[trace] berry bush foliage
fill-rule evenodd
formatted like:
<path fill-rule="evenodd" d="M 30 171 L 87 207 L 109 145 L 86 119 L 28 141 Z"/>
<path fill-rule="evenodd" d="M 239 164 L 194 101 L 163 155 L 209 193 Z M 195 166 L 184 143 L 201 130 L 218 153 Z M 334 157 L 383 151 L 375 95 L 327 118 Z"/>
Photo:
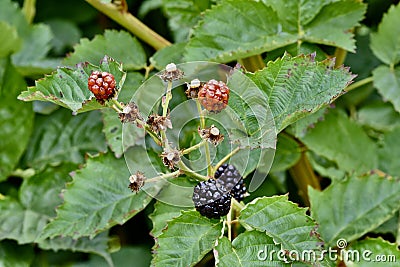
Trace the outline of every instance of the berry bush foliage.
<path fill-rule="evenodd" d="M 66 1 L 0 0 L 0 266 L 356 266 L 400 266 L 400 217 L 400 67 L 400 6 L 396 0 L 316 0 L 312 1 L 280 0 L 146 0 L 142 1 L 80 0 Z"/>

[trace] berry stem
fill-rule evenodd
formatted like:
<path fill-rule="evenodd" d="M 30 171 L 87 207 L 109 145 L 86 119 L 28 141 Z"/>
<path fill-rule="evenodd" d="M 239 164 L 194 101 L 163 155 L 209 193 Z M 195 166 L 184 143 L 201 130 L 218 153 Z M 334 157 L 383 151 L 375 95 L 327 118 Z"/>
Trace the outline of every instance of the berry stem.
<path fill-rule="evenodd" d="M 99 0 L 84 0 L 95 8 L 103 13 L 127 29 L 140 39 L 142 40 L 157 50 L 171 45 L 171 43 L 155 32 L 144 24 L 130 13 L 128 12 L 119 10 L 118 7 L 111 3 L 104 3 Z"/>
<path fill-rule="evenodd" d="M 227 215 L 227 219 L 226 223 L 227 225 L 227 229 L 228 237 L 229 241 L 232 241 L 232 205 Z"/>
<path fill-rule="evenodd" d="M 144 80 L 148 80 L 146 79 L 148 78 L 150 73 L 154 68 L 154 67 L 151 63 L 150 65 L 145 67 L 145 73 Z"/>
<path fill-rule="evenodd" d="M 347 51 L 341 48 L 336 48 L 334 54 L 335 59 L 336 57 L 335 64 L 335 68 L 337 68 L 341 66 L 344 62 L 346 58 L 347 54 Z"/>
<path fill-rule="evenodd" d="M 177 165 L 183 173 L 191 177 L 197 179 L 195 180 L 203 181 L 207 181 L 209 178 L 200 174 L 197 173 L 192 170 L 187 166 L 185 164 L 181 159 L 177 164 Z"/>
<path fill-rule="evenodd" d="M 168 81 L 165 97 L 165 102 L 164 100 L 162 104 L 163 110 L 162 116 L 165 117 L 167 114 L 170 100 L 172 99 L 172 81 Z"/>
<path fill-rule="evenodd" d="M 146 183 L 152 182 L 156 182 L 160 180 L 176 177 L 177 177 L 182 173 L 180 172 L 182 171 L 178 170 L 171 173 L 168 173 L 164 174 L 148 179 L 146 179 Z"/>
<path fill-rule="evenodd" d="M 240 147 L 237 147 L 233 150 L 222 159 L 215 165 L 214 170 L 216 170 L 223 164 L 231 157 L 237 153 L 238 151 L 239 153 Z"/>
<path fill-rule="evenodd" d="M 183 150 L 181 153 L 183 155 L 187 154 L 195 150 L 196 150 L 205 144 L 207 141 L 208 140 L 204 139 L 202 141 L 197 144 Z"/>
<path fill-rule="evenodd" d="M 113 104 L 121 110 L 125 109 L 124 108 L 123 104 L 122 104 L 118 101 L 115 99 L 113 99 L 111 100 L 112 104 Z"/>
<path fill-rule="evenodd" d="M 206 141 L 205 145 L 205 149 L 207 168 L 207 174 L 210 178 L 213 174 L 213 169 L 211 163 L 211 157 L 210 152 L 209 145 Z M 206 125 L 205 124 L 205 119 L 204 115 L 199 99 L 196 99 L 196 105 L 198 110 L 200 122 L 200 127 L 201 129 L 205 129 Z"/>
<path fill-rule="evenodd" d="M 244 207 L 244 205 L 239 202 L 234 198 L 232 198 L 232 209 L 238 212 L 239 214 L 240 212 Z"/>

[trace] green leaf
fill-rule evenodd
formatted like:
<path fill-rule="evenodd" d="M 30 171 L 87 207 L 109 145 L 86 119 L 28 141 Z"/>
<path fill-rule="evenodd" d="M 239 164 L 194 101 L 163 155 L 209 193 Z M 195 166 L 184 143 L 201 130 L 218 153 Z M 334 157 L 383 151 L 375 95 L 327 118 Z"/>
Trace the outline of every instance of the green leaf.
<path fill-rule="evenodd" d="M 112 154 L 108 153 L 94 158 L 90 158 L 84 168 L 76 172 L 71 183 L 69 183 L 63 195 L 64 199 L 64 203 L 57 209 L 57 217 L 47 225 L 42 234 L 41 239 L 49 237 L 61 236 L 70 236 L 74 238 L 86 236 L 94 237 L 98 233 L 107 229 L 117 224 L 122 224 L 131 218 L 147 206 L 151 199 L 148 193 L 156 194 L 159 189 L 158 187 L 147 188 L 146 192 L 143 190 L 136 194 L 133 193 L 128 189 L 130 173 L 124 159 L 115 159 Z M 136 156 L 135 161 L 137 165 L 146 156 L 146 150 L 136 147 L 133 152 Z"/>
<path fill-rule="evenodd" d="M 8 55 L 14 52 L 19 50 L 21 44 L 21 40 L 18 35 L 16 28 L 13 26 L 4 21 L 0 21 L 0 27 L 2 30 L 0 33 L 0 58 Z"/>
<path fill-rule="evenodd" d="M 156 52 L 150 59 L 151 64 L 155 66 L 156 69 L 160 70 L 164 69 L 166 65 L 172 62 L 176 64 L 184 62 L 183 58 L 182 51 L 186 45 L 186 43 L 181 42 L 183 43 L 176 43 L 161 49 Z"/>
<path fill-rule="evenodd" d="M 278 136 L 275 156 L 274 157 L 274 161 L 271 167 L 271 172 L 282 171 L 287 169 L 294 165 L 300 159 L 301 155 L 301 149 L 298 142 L 291 138 L 286 135 L 282 134 Z"/>
<path fill-rule="evenodd" d="M 32 131 L 33 125 L 34 113 L 31 105 L 17 100 L 17 97 L 20 92 L 20 89 L 26 86 L 24 79 L 6 59 L 0 59 L 0 140 L 3 140 L 0 143 L 0 181 L 5 180 L 7 177 L 13 170 L 18 162 L 28 143 Z"/>
<path fill-rule="evenodd" d="M 309 159 L 313 169 L 317 172 L 323 177 L 328 177 L 332 179 L 343 180 L 346 176 L 346 171 L 342 169 L 339 169 L 336 163 L 322 156 L 316 154 L 311 151 L 310 150 L 307 154 L 308 158 Z"/>
<path fill-rule="evenodd" d="M 247 57 L 288 45 L 297 41 L 297 34 L 284 32 L 279 27 L 279 19 L 277 15 L 271 8 L 260 2 L 250 1 L 236 1 L 230 0 L 214 6 L 204 13 L 204 17 L 193 30 L 193 35 L 185 49 L 185 61 L 210 60 L 220 62 L 228 62 L 238 58 Z"/>
<path fill-rule="evenodd" d="M 80 44 L 74 47 L 74 52 L 67 57 L 64 61 L 64 64 L 72 66 L 81 62 L 89 62 L 93 64 L 97 64 L 101 61 L 105 54 L 113 58 L 117 61 L 122 62 L 125 70 L 136 70 L 144 68 L 146 65 L 146 55 L 140 43 L 127 32 L 123 31 L 110 30 L 106 30 L 103 35 L 96 35 L 93 40 L 90 41 L 85 38 L 81 39 Z"/>
<path fill-rule="evenodd" d="M 108 264 L 108 266 L 113 266 L 113 261 L 109 253 L 109 245 L 110 239 L 107 232 L 105 232 L 98 235 L 92 239 L 85 237 L 77 239 L 73 239 L 69 237 L 58 237 L 50 239 L 41 240 L 38 245 L 41 249 L 48 250 L 58 251 L 63 250 L 69 250 L 73 252 L 79 252 L 92 253 L 101 256 Z"/>
<path fill-rule="evenodd" d="M 54 37 L 51 41 L 52 50 L 58 54 L 62 54 L 66 52 L 64 51 L 69 51 L 74 44 L 78 43 L 81 36 L 81 32 L 77 25 L 68 20 L 62 19 L 53 19 L 45 21 L 50 27 Z"/>
<path fill-rule="evenodd" d="M 215 248 L 216 253 L 214 253 L 216 260 L 216 266 L 221 267 L 230 267 L 235 266 L 239 267 L 267 266 L 292 266 L 279 260 L 277 254 L 280 250 L 280 246 L 275 244 L 272 238 L 263 233 L 256 231 L 246 231 L 235 238 L 232 243 L 225 237 L 218 240 L 218 244 Z M 272 258 L 270 259 L 271 251 L 275 251 Z"/>
<path fill-rule="evenodd" d="M 120 101 L 124 103 L 129 103 L 132 98 L 137 89 L 138 89 L 143 82 L 145 80 L 143 75 L 141 73 L 137 72 L 128 72 L 126 76 L 126 79 L 124 83 L 118 96 L 118 101 Z"/>
<path fill-rule="evenodd" d="M 383 97 L 387 101 L 392 103 L 396 111 L 400 113 L 400 99 L 398 95 L 400 91 L 400 69 L 399 67 L 392 69 L 386 66 L 380 66 L 374 70 L 373 73 L 374 86 L 376 87 L 378 91 Z"/>
<path fill-rule="evenodd" d="M 317 237 L 315 222 L 310 217 L 306 215 L 306 209 L 300 208 L 294 203 L 289 201 L 287 195 L 282 196 L 264 197 L 256 199 L 246 205 L 239 218 L 239 222 L 259 231 L 264 232 L 274 240 L 275 244 L 281 244 L 281 248 L 284 250 L 295 250 L 300 253 L 305 250 L 317 250 L 320 241 Z"/>
<path fill-rule="evenodd" d="M 400 62 L 400 43 L 398 37 L 400 34 L 400 28 L 396 26 L 400 24 L 400 5 L 394 6 L 393 4 L 388 11 L 383 17 L 378 27 L 378 31 L 375 33 L 371 33 L 371 41 L 370 45 L 373 52 L 381 61 L 389 65 L 394 65 Z"/>
<path fill-rule="evenodd" d="M 231 0 L 212 7 L 204 13 L 204 17 L 193 30 L 193 36 L 190 40 L 185 52 L 185 60 L 213 60 L 219 62 L 227 62 L 240 58 L 247 57 L 302 41 L 340 47 L 353 52 L 355 47 L 351 30 L 361 20 L 366 9 L 366 5 L 355 0 L 331 1 L 303 1 L 279 0 L 259 2 L 253 1 L 235 1 Z"/>
<path fill-rule="evenodd" d="M 384 103 L 380 101 L 379 102 L 368 104 L 360 108 L 357 113 L 357 119 L 360 124 L 378 131 L 382 131 L 385 132 L 390 131 L 399 126 L 400 126 L 400 114 L 395 111 L 393 107 L 390 103 Z"/>
<path fill-rule="evenodd" d="M 70 111 L 63 109 L 53 112 L 50 116 L 44 115 L 37 115 L 35 122 L 36 127 L 32 136 L 24 158 L 24 163 L 36 169 L 41 169 L 49 164 L 54 165 L 63 162 L 83 163 L 84 159 L 85 153 L 94 153 L 103 152 L 107 150 L 104 136 L 101 132 L 102 126 L 100 112 L 95 111 L 84 114 L 80 114 L 76 116 L 72 116 Z"/>
<path fill-rule="evenodd" d="M 352 259 L 350 254 L 348 259 L 344 259 L 344 261 L 347 266 L 362 267 L 375 267 L 398 266 L 400 259 L 400 252 L 396 244 L 391 243 L 379 237 L 380 238 L 369 238 L 353 243 L 346 249 L 354 251 L 358 251 L 360 256 L 359 259 L 355 258 Z"/>
<path fill-rule="evenodd" d="M 308 189 L 309 197 L 311 205 L 311 215 L 316 220 L 319 225 L 319 232 L 326 243 L 330 246 L 334 246 L 338 239 L 345 239 L 348 243 L 362 236 L 368 232 L 374 229 L 393 216 L 400 207 L 400 182 L 396 180 L 382 178 L 376 175 L 370 175 L 368 176 L 359 178 L 355 176 L 349 177 L 344 181 L 340 182 L 336 181 L 322 192 L 315 190 L 310 187 Z"/>
<path fill-rule="evenodd" d="M 210 7 L 212 1 L 210 0 L 203 1 L 191 0 L 176 1 L 172 0 L 163 0 L 163 6 L 166 14 L 169 20 L 168 21 L 169 26 L 172 31 L 176 42 L 185 41 L 188 39 L 189 34 L 191 30 L 197 23 L 201 18 L 201 13 Z"/>
<path fill-rule="evenodd" d="M 56 168 L 49 168 L 44 171 L 39 173 L 24 181 L 21 186 L 19 193 L 19 200 L 8 197 L 0 200 L 0 239 L 12 239 L 16 240 L 21 244 L 30 243 L 35 240 L 51 217 L 55 215 L 55 207 L 59 205 L 62 201 L 59 195 L 66 182 L 70 180 L 68 173 L 76 166 L 72 165 L 64 165 Z"/>
<path fill-rule="evenodd" d="M 333 101 L 339 96 L 344 93 L 344 90 L 354 77 L 346 68 L 333 69 L 333 60 L 327 60 L 320 62 L 315 62 L 313 54 L 307 56 L 301 55 L 297 57 L 292 57 L 286 54 L 283 58 L 268 63 L 267 67 L 249 76 L 266 94 L 268 98 L 269 105 L 273 113 L 277 130 L 281 131 L 287 126 L 301 118 L 317 111 Z"/>
<path fill-rule="evenodd" d="M 215 220 L 211 220 L 202 216 L 196 211 L 184 211 L 181 215 L 168 223 L 168 227 L 164 230 L 162 234 L 157 237 L 157 243 L 153 248 L 155 253 L 152 262 L 152 266 L 193 266 L 202 259 L 204 255 L 214 247 L 215 242 L 221 234 L 222 224 Z"/>
<path fill-rule="evenodd" d="M 21 49 L 16 53 L 12 55 L 12 62 L 21 73 L 26 76 L 30 75 L 34 75 L 47 73 L 51 71 L 60 65 L 60 60 L 51 60 L 45 58 L 47 54 L 51 48 L 51 42 L 53 35 L 49 26 L 44 24 L 36 24 L 29 27 L 29 33 L 23 37 L 23 43 Z"/>
<path fill-rule="evenodd" d="M 330 110 L 323 121 L 316 124 L 314 128 L 310 129 L 307 133 L 301 140 L 305 145 L 317 154 L 322 156 L 337 163 L 339 169 L 360 174 L 364 173 L 377 167 L 377 160 L 376 145 L 367 135 L 362 128 L 349 119 L 343 111 Z M 329 142 L 327 142 L 327 137 L 329 137 Z"/>
<path fill-rule="evenodd" d="M 13 26 L 17 29 L 19 36 L 23 36 L 28 33 L 29 27 L 28 23 L 22 11 L 19 7 L 18 3 L 10 0 L 2 0 L 0 3 L 0 21 L 4 21 Z"/>
<path fill-rule="evenodd" d="M 99 67 L 88 63 L 82 64 L 73 69 L 68 67 L 62 67 L 57 69 L 57 71 L 47 76 L 43 79 L 36 81 L 34 87 L 28 87 L 28 90 L 21 93 L 18 97 L 18 99 L 26 101 L 40 100 L 41 101 L 48 101 L 70 109 L 75 112 L 83 112 L 96 109 L 100 109 L 104 107 L 95 100 L 93 93 L 89 91 L 87 83 L 89 76 L 92 71 L 105 71 L 113 74 L 120 89 L 122 87 L 125 79 L 125 74 L 122 70 L 122 66 L 112 59 L 107 57 L 107 59 L 102 61 Z"/>
<path fill-rule="evenodd" d="M 7 240 L 0 242 L 0 266 L 5 267 L 30 267 L 34 257 L 34 252 L 33 247 L 29 245 L 21 246 L 12 241 Z"/>
<path fill-rule="evenodd" d="M 400 162 L 397 160 L 400 156 L 400 150 L 398 146 L 398 139 L 400 135 L 400 127 L 398 127 L 387 133 L 386 132 L 383 138 L 383 145 L 379 149 L 379 169 L 393 176 L 400 177 Z"/>

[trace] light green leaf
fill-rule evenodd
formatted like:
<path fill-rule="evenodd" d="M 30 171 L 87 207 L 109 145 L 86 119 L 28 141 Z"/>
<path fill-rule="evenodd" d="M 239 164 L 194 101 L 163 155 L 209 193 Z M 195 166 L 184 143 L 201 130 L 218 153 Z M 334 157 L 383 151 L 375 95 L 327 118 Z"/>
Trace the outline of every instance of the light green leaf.
<path fill-rule="evenodd" d="M 164 69 L 167 64 L 172 63 L 178 64 L 179 63 L 184 63 L 182 51 L 187 43 L 176 43 L 169 46 L 168 46 L 159 50 L 150 58 L 150 62 L 154 65 L 156 69 L 160 70 Z"/>
<path fill-rule="evenodd" d="M 358 258 L 351 258 L 350 254 L 348 258 L 343 260 L 347 266 L 362 267 L 375 267 L 398 266 L 400 261 L 400 252 L 396 244 L 391 243 L 379 237 L 380 238 L 370 238 L 352 243 L 348 249 L 354 251 L 358 251 L 360 256 L 358 261 Z"/>
<path fill-rule="evenodd" d="M 267 67 L 249 76 L 266 94 L 268 98 L 269 105 L 273 113 L 277 130 L 281 131 L 287 126 L 301 118 L 317 111 L 333 101 L 339 96 L 344 93 L 344 90 L 354 77 L 346 68 L 333 69 L 334 62 L 330 60 L 315 63 L 313 54 L 307 56 L 301 55 L 296 57 L 292 57 L 286 54 L 283 58 L 268 63 Z"/>
<path fill-rule="evenodd" d="M 112 154 L 108 153 L 94 158 L 90 158 L 84 168 L 76 172 L 71 183 L 67 185 L 67 188 L 63 194 L 64 202 L 57 210 L 57 217 L 47 225 L 42 234 L 41 239 L 50 237 L 61 236 L 70 236 L 74 238 L 86 236 L 94 237 L 98 233 L 107 229 L 117 224 L 122 224 L 131 218 L 147 206 L 151 199 L 148 193 L 155 194 L 158 192 L 159 188 L 155 186 L 146 190 L 142 190 L 136 194 L 131 192 L 128 186 L 130 173 L 124 159 L 115 159 Z M 145 149 L 136 147 L 132 153 L 136 157 L 130 159 L 137 165 L 147 156 Z M 146 174 L 147 165 L 140 169 Z"/>
<path fill-rule="evenodd" d="M 300 208 L 294 203 L 289 201 L 287 195 L 282 196 L 266 197 L 258 198 L 247 204 L 241 212 L 239 219 L 240 223 L 241 223 L 259 231 L 264 232 L 273 239 L 276 244 L 280 244 L 282 249 L 287 250 L 295 250 L 300 253 L 305 250 L 317 250 L 319 241 L 322 241 L 317 238 L 316 228 L 316 224 L 313 219 L 306 215 L 306 209 Z"/>
<path fill-rule="evenodd" d="M 322 156 L 316 154 L 311 151 L 310 150 L 307 154 L 308 158 L 309 159 L 313 169 L 317 172 L 323 177 L 328 177 L 332 179 L 334 179 L 343 180 L 346 176 L 346 171 L 338 168 L 337 164 L 334 162 Z"/>
<path fill-rule="evenodd" d="M 393 65 L 397 64 L 400 60 L 400 41 L 399 43 L 400 28 L 396 26 L 400 24 L 400 5 L 394 6 L 393 4 L 388 11 L 383 17 L 378 27 L 378 31 L 375 33 L 371 33 L 371 41 L 370 45 L 373 52 L 381 61 L 389 65 Z"/>
<path fill-rule="evenodd" d="M 300 138 L 305 136 L 308 130 L 309 129 L 314 127 L 316 123 L 324 119 L 324 116 L 327 111 L 327 107 L 320 109 L 314 113 L 311 114 L 305 117 L 300 119 L 291 125 L 288 129 L 288 131 L 292 133 L 295 137 Z"/>
<path fill-rule="evenodd" d="M 110 30 L 106 30 L 103 35 L 97 35 L 90 42 L 87 38 L 81 39 L 80 44 L 74 47 L 74 52 L 67 57 L 64 61 L 64 64 L 72 66 L 81 62 L 89 62 L 96 65 L 101 61 L 105 54 L 113 58 L 117 61 L 123 63 L 124 70 L 136 70 L 144 68 L 146 65 L 146 55 L 140 43 L 127 32 L 123 31 Z"/>
<path fill-rule="evenodd" d="M 19 245 L 12 241 L 8 240 L 0 242 L 0 266 L 5 267 L 30 267 L 34 257 L 34 251 L 32 246 L 28 245 L 23 246 Z"/>
<path fill-rule="evenodd" d="M 271 167 L 271 172 L 282 171 L 287 169 L 294 165 L 300 159 L 301 155 L 301 149 L 298 142 L 291 138 L 286 135 L 282 134 L 278 136 L 277 145 L 273 163 Z"/>
<path fill-rule="evenodd" d="M 83 112 L 96 109 L 100 109 L 104 107 L 95 100 L 93 93 L 89 91 L 87 83 L 89 76 L 92 71 L 105 71 L 114 75 L 116 81 L 120 88 L 122 87 L 125 79 L 125 74 L 122 70 L 122 66 L 112 59 L 107 57 L 107 59 L 102 61 L 99 67 L 88 63 L 82 64 L 73 69 L 68 67 L 62 67 L 57 69 L 57 71 L 47 76 L 43 79 L 36 81 L 34 87 L 28 87 L 28 90 L 21 93 L 18 97 L 18 99 L 26 101 L 40 100 L 41 101 L 48 101 L 70 109 L 75 112 Z"/>
<path fill-rule="evenodd" d="M 23 36 L 28 33 L 29 27 L 28 23 L 22 11 L 17 2 L 9 0 L 2 0 L 0 3 L 0 21 L 4 21 L 13 26 L 17 29 L 18 33 L 19 36 Z"/>
<path fill-rule="evenodd" d="M 70 180 L 68 173 L 76 167 L 73 165 L 62 165 L 64 166 L 53 168 L 49 168 L 44 171 L 33 176 L 23 182 L 19 192 L 19 200 L 8 197 L 0 200 L 0 239 L 12 239 L 16 240 L 21 244 L 30 243 L 35 240 L 51 217 L 55 215 L 55 207 L 59 205 L 62 201 L 59 195 L 66 182 Z"/>
<path fill-rule="evenodd" d="M 46 20 L 46 24 L 50 26 L 52 33 L 54 37 L 51 41 L 52 50 L 58 54 L 62 54 L 69 50 L 74 44 L 78 43 L 81 36 L 81 32 L 77 25 L 68 20 L 64 19 L 57 19 Z"/>
<path fill-rule="evenodd" d="M 203 1 L 191 0 L 176 1 L 172 0 L 163 0 L 163 6 L 166 14 L 169 20 L 168 21 L 169 26 L 172 31 L 176 42 L 185 41 L 187 40 L 191 30 L 197 23 L 201 18 L 201 13 L 210 7 L 212 1 L 210 0 Z"/>
<path fill-rule="evenodd" d="M 323 121 L 317 123 L 314 128 L 310 129 L 307 133 L 301 140 L 305 145 L 317 154 L 322 156 L 337 163 L 339 169 L 360 174 L 364 173 L 377 167 L 377 160 L 376 145 L 367 135 L 362 128 L 349 119 L 344 112 L 340 111 L 330 110 Z M 326 141 L 328 136 L 329 138 L 329 142 Z"/>
<path fill-rule="evenodd" d="M 204 17 L 196 27 L 185 51 L 185 60 L 213 60 L 219 62 L 227 62 L 240 58 L 247 57 L 269 51 L 301 41 L 307 41 L 313 43 L 335 46 L 351 51 L 355 48 L 351 28 L 358 25 L 366 9 L 366 5 L 355 0 L 329 1 L 305 1 L 279 0 L 259 2 L 253 1 L 236 1 L 230 0 L 214 6 L 204 13 Z"/>
<path fill-rule="evenodd" d="M 124 103 L 129 103 L 132 98 L 134 94 L 139 87 L 143 82 L 145 80 L 143 75 L 141 73 L 137 72 L 128 72 L 126 76 L 126 79 L 124 83 L 118 96 L 118 101 L 120 101 Z"/>
<path fill-rule="evenodd" d="M 0 28 L 2 29 L 0 33 L 0 58 L 8 55 L 14 52 L 19 50 L 21 44 L 21 40 L 18 35 L 16 28 L 6 22 L 2 21 L 0 21 Z"/>
<path fill-rule="evenodd" d="M 381 131 L 385 132 L 390 131 L 399 126 L 400 126 L 400 114 L 394 110 L 393 105 L 379 101 L 379 102 L 368 104 L 360 108 L 357 113 L 357 119 L 360 124 L 378 131 Z"/>
<path fill-rule="evenodd" d="M 373 73 L 374 86 L 376 87 L 378 91 L 383 97 L 387 101 L 392 103 L 396 111 L 400 113 L 400 99 L 398 96 L 400 92 L 400 69 L 399 67 L 392 69 L 386 66 L 380 66 L 374 70 Z"/>
<path fill-rule="evenodd" d="M 2 140 L 0 143 L 0 181 L 5 180 L 15 167 L 24 151 L 29 141 L 33 126 L 34 113 L 31 105 L 17 100 L 17 97 L 20 92 L 20 89 L 26 86 L 24 79 L 6 59 L 0 59 L 0 140 Z"/>
<path fill-rule="evenodd" d="M 107 150 L 104 136 L 101 132 L 102 126 L 100 112 L 95 111 L 84 114 L 80 114 L 76 116 L 72 116 L 70 111 L 64 109 L 60 109 L 48 116 L 38 115 L 35 122 L 36 126 L 27 149 L 24 159 L 25 164 L 36 169 L 41 169 L 49 164 L 54 165 L 63 162 L 83 163 L 84 159 L 85 153 L 94 153 L 103 152 Z"/>
<path fill-rule="evenodd" d="M 194 29 L 193 35 L 185 49 L 185 60 L 189 61 L 202 60 L 211 60 L 219 62 L 228 62 L 238 58 L 247 57 L 288 45 L 297 41 L 297 34 L 284 32 L 282 31 L 277 14 L 269 7 L 260 2 L 250 1 L 238 1 L 230 0 L 214 6 L 209 10 L 204 13 L 204 17 Z"/>
<path fill-rule="evenodd" d="M 379 149 L 379 169 L 393 176 L 400 177 L 400 162 L 397 160 L 400 156 L 400 149 L 398 145 L 398 142 L 400 134 L 400 126 L 391 131 L 386 133 L 383 138 L 383 145 Z"/>
<path fill-rule="evenodd" d="M 215 248 L 214 254 L 216 259 L 216 266 L 221 267 L 231 267 L 233 266 L 237 267 L 270 266 L 292 266 L 289 264 L 285 263 L 277 258 L 277 254 L 280 250 L 280 246 L 275 244 L 272 238 L 263 233 L 256 231 L 246 231 L 235 238 L 232 243 L 225 237 L 218 240 L 218 244 Z M 276 251 L 271 255 L 274 257 L 270 258 L 271 251 Z"/>
<path fill-rule="evenodd" d="M 196 211 L 185 211 L 178 217 L 169 222 L 167 227 L 162 234 L 157 237 L 157 242 L 154 248 L 154 256 L 152 262 L 152 266 L 193 266 L 202 259 L 204 255 L 214 247 L 215 242 L 221 234 L 222 224 L 215 220 L 211 220 L 202 216 Z"/>
<path fill-rule="evenodd" d="M 315 190 L 310 187 L 308 189 L 309 197 L 311 205 L 311 215 L 316 220 L 319 225 L 319 232 L 326 243 L 330 246 L 335 246 L 338 239 L 345 239 L 348 243 L 362 236 L 366 233 L 374 229 L 393 216 L 400 207 L 400 182 L 396 180 L 382 178 L 376 175 L 370 175 L 359 178 L 355 176 L 349 177 L 344 181 L 340 182 L 336 181 L 322 192 Z"/>

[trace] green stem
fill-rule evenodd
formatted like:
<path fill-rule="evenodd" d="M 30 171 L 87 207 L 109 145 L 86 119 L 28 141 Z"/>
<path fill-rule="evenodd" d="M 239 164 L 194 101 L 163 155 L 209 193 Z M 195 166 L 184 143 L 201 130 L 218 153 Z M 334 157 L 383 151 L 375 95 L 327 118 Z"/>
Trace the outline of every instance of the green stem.
<path fill-rule="evenodd" d="M 36 11 L 36 0 L 25 0 L 23 4 L 22 11 L 26 18 L 29 24 L 31 24 L 33 21 Z"/>
<path fill-rule="evenodd" d="M 161 174 L 163 175 L 158 176 L 148 179 L 145 180 L 146 183 L 152 182 L 156 182 L 163 179 L 166 179 L 179 176 L 181 173 L 181 171 L 179 170 L 176 171 L 171 173 Z"/>
<path fill-rule="evenodd" d="M 226 220 L 227 227 L 228 237 L 229 241 L 232 241 L 232 217 L 231 219 L 232 213 L 232 204 L 231 207 L 227 215 L 227 222 Z"/>
<path fill-rule="evenodd" d="M 168 81 L 166 92 L 164 104 L 163 102 L 162 106 L 163 110 L 162 115 L 164 117 L 166 117 L 168 112 L 169 103 L 172 98 L 172 81 Z"/>
<path fill-rule="evenodd" d="M 120 102 L 115 99 L 112 99 L 111 102 L 113 104 L 117 107 L 122 110 L 124 109 L 124 107 Z"/>
<path fill-rule="evenodd" d="M 213 174 L 213 170 L 211 162 L 211 158 L 209 145 L 207 141 L 205 144 L 205 151 L 207 167 L 207 175 L 211 177 Z M 203 111 L 201 107 L 201 105 L 198 99 L 196 99 L 196 103 L 199 115 L 200 121 L 200 127 L 201 129 L 205 129 L 206 125 L 205 124 L 205 119 Z"/>
<path fill-rule="evenodd" d="M 214 170 L 216 170 L 225 162 L 231 157 L 237 153 L 237 151 L 238 153 L 240 149 L 241 148 L 237 147 L 228 154 L 215 165 Z"/>
<path fill-rule="evenodd" d="M 121 11 L 114 5 L 110 3 L 103 3 L 99 0 L 84 0 L 103 13 L 127 29 L 140 39 L 142 40 L 157 50 L 171 45 L 171 43 L 159 35 L 144 24 L 130 13 L 128 12 Z"/>
<path fill-rule="evenodd" d="M 232 198 L 232 208 L 239 213 L 240 213 L 240 212 L 244 207 L 244 205 L 239 202 L 234 198 Z"/>
<path fill-rule="evenodd" d="M 348 92 L 363 86 L 369 83 L 373 82 L 373 77 L 368 77 L 366 78 L 365 78 L 348 86 L 345 90 Z"/>
<path fill-rule="evenodd" d="M 195 180 L 203 181 L 207 181 L 209 178 L 200 174 L 199 174 L 195 172 L 185 165 L 183 161 L 181 160 L 180 160 L 177 165 L 182 172 L 191 177 L 197 179 Z"/>
<path fill-rule="evenodd" d="M 183 150 L 181 153 L 183 155 L 187 154 L 195 150 L 196 150 L 205 144 L 207 141 L 208 140 L 204 139 L 202 141 L 195 145 Z"/>
<path fill-rule="evenodd" d="M 261 56 L 262 55 L 254 55 L 256 56 L 246 57 L 248 58 L 243 58 L 239 60 L 240 64 L 244 66 L 246 70 L 251 72 L 255 72 L 264 68 L 265 66 L 265 64 Z"/>
<path fill-rule="evenodd" d="M 151 71 L 155 68 L 154 67 L 151 63 L 150 65 L 145 67 L 145 73 L 144 80 L 147 80 L 149 76 L 150 72 Z"/>
<path fill-rule="evenodd" d="M 337 68 L 343 65 L 347 55 L 347 51 L 341 48 L 336 48 L 335 50 L 334 57 L 336 58 L 335 63 L 335 68 Z"/>

